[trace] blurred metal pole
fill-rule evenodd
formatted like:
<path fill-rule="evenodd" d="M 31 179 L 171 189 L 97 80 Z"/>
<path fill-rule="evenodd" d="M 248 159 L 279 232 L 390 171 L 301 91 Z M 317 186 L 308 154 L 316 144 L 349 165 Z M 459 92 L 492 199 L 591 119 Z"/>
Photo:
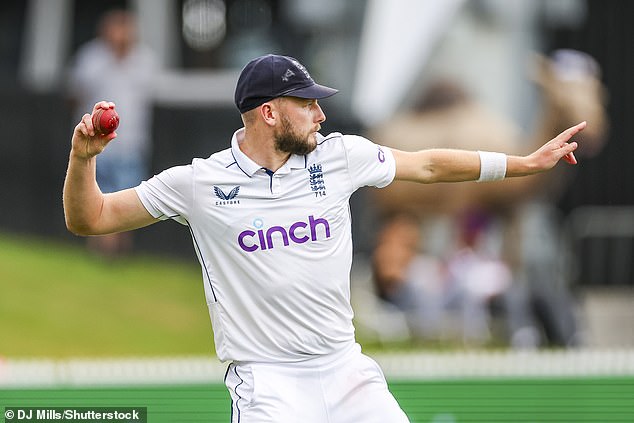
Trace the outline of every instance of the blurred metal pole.
<path fill-rule="evenodd" d="M 26 86 L 36 91 L 47 91 L 59 86 L 68 53 L 72 24 L 72 0 L 30 0 L 27 9 L 24 43 L 22 49 L 23 53 L 19 70 L 20 78 Z"/>
<path fill-rule="evenodd" d="M 370 0 L 367 6 L 359 47 L 356 81 L 353 93 L 352 104 L 353 111 L 364 124 L 372 126 L 390 117 L 399 107 L 421 73 L 439 39 L 445 34 L 455 16 L 467 0 L 447 0 L 440 2 L 429 0 L 394 0 L 390 1 Z"/>
<path fill-rule="evenodd" d="M 178 18 L 179 14 L 177 0 L 132 0 L 132 9 L 137 13 L 139 25 L 139 35 L 142 42 L 153 50 L 162 67 L 167 68 L 173 68 L 178 65 L 177 61 L 179 56 L 179 41 Z"/>

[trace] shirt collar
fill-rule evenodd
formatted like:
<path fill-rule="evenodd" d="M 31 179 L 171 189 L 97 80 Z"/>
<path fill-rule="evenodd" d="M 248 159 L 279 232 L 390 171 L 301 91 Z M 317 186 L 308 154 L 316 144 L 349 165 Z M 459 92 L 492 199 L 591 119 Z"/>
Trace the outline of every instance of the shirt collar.
<path fill-rule="evenodd" d="M 264 168 L 256 163 L 240 150 L 239 144 L 244 140 L 244 136 L 245 128 L 238 129 L 233 135 L 231 142 L 231 148 L 232 154 L 238 166 L 247 176 L 251 177 L 258 171 Z M 302 155 L 298 155 L 292 154 L 285 164 L 278 170 L 277 174 L 284 174 L 289 173 L 291 169 L 302 169 L 306 168 L 306 157 Z"/>
<path fill-rule="evenodd" d="M 306 168 L 306 156 L 293 154 L 282 167 L 283 168 L 287 166 L 291 169 L 301 169 Z"/>

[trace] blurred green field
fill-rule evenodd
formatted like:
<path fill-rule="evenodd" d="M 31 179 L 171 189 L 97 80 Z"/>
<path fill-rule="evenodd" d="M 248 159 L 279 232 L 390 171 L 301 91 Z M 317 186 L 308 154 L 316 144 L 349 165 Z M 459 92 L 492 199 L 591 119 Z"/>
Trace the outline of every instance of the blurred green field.
<path fill-rule="evenodd" d="M 413 423 L 631 423 L 634 419 L 634 378 L 557 378 L 535 379 L 468 379 L 437 381 L 395 381 L 390 384 L 390 388 Z M 188 422 L 227 423 L 230 419 L 230 399 L 225 387 L 219 384 L 114 388 L 81 388 L 0 390 L 0 410 L 5 407 L 147 407 L 148 421 L 153 423 Z"/>
<path fill-rule="evenodd" d="M 19 236 L 0 233 L 0 331 L 2 338 L 0 345 L 0 357 L 61 359 L 79 357 L 166 356 L 215 354 L 211 325 L 205 301 L 200 268 L 192 252 L 191 261 L 155 255 L 136 255 L 113 261 L 106 261 L 92 254 L 80 243 L 72 243 L 32 237 Z M 422 346 L 410 341 L 381 343 L 362 334 L 357 338 L 366 350 L 418 350 Z M 450 349 L 453 345 L 425 344 L 425 349 Z"/>
<path fill-rule="evenodd" d="M 162 257 L 136 256 L 108 263 L 90 254 L 81 245 L 0 234 L 0 331 L 2 338 L 0 345 L 0 357 L 45 357 L 49 358 L 122 356 L 205 355 L 213 354 L 213 339 L 198 264 Z"/>
<path fill-rule="evenodd" d="M 7 407 L 101 407 L 124 406 L 147 407 L 149 422 L 228 422 L 231 402 L 219 376 L 208 383 L 149 384 L 132 374 L 126 384 L 109 384 L 97 377 L 89 384 L 74 384 L 61 376 L 70 377 L 64 358 L 96 358 L 178 356 L 205 356 L 214 362 L 211 326 L 206 309 L 199 267 L 194 261 L 186 262 L 163 257 L 137 256 L 113 262 L 105 262 L 89 254 L 81 245 L 0 234 L 0 373 L 10 383 L 0 387 L 0 411 Z M 499 369 L 505 370 L 509 363 L 501 358 L 491 360 L 498 363 L 486 377 L 473 378 L 466 375 L 433 379 L 435 367 L 425 367 L 418 380 L 414 366 L 406 372 L 407 380 L 386 372 L 392 390 L 413 423 L 494 422 L 558 423 L 569 422 L 634 422 L 634 384 L 631 355 L 591 355 L 591 360 L 562 356 L 555 362 L 577 364 L 580 375 L 544 376 L 544 369 L 553 368 L 555 356 L 545 355 L 534 373 L 540 377 L 495 377 Z M 25 383 L 10 370 L 21 364 L 11 359 L 36 358 L 57 360 L 57 371 L 50 373 L 54 384 Z M 513 357 L 519 375 L 531 370 L 529 356 Z M 435 362 L 432 355 L 420 361 L 427 366 Z M 492 356 L 493 351 L 481 351 L 482 357 Z M 453 366 L 465 362 L 460 358 Z"/>

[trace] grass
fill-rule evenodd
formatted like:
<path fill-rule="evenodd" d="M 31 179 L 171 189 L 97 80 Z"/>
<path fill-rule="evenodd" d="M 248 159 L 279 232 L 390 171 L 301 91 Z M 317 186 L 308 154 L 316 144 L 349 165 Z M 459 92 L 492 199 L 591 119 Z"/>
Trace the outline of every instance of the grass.
<path fill-rule="evenodd" d="M 90 254 L 80 245 L 0 234 L 0 357 L 45 357 L 50 358 L 184 355 L 213 354 L 212 332 L 204 296 L 200 270 L 195 262 L 184 262 L 162 257 L 140 256 L 112 262 L 106 262 Z"/>
<path fill-rule="evenodd" d="M 213 335 L 205 301 L 200 267 L 194 260 L 187 261 L 155 256 L 135 256 L 115 261 L 105 261 L 90 253 L 80 244 L 30 237 L 21 237 L 0 233 L 0 357 L 21 358 L 53 358 L 197 355 L 214 354 Z M 446 341 L 435 343 L 428 341 L 421 343 L 410 340 L 388 344 L 380 343 L 360 333 L 357 338 L 366 352 L 385 351 L 447 350 L 456 348 L 456 343 Z"/>
<path fill-rule="evenodd" d="M 634 380 L 630 377 L 595 378 L 574 377 L 562 378 L 524 379 L 520 378 L 478 379 L 461 378 L 448 380 L 394 381 L 390 383 L 390 389 L 412 423 L 442 422 L 479 423 L 485 422 L 596 423 L 622 423 L 634 421 L 634 409 L 631 405 L 634 392 Z M 230 401 L 228 392 L 221 382 L 216 384 L 110 387 L 73 387 L 0 390 L 0 411 L 4 411 L 2 406 L 19 408 L 34 407 L 49 409 L 53 407 L 147 407 L 147 421 L 154 423 L 189 422 L 228 422 L 230 418 Z"/>

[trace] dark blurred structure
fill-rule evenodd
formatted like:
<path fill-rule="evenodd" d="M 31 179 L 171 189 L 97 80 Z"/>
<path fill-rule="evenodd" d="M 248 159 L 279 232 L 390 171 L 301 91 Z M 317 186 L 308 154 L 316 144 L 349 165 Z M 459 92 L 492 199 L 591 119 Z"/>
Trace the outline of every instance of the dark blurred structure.
<path fill-rule="evenodd" d="M 323 131 L 360 132 L 363 128 L 350 114 L 345 99 L 355 72 L 356 47 L 366 0 L 317 2 L 273 0 L 175 0 L 94 2 L 85 0 L 4 0 L 0 6 L 0 157 L 0 230 L 74 239 L 65 229 L 61 204 L 61 192 L 72 126 L 71 116 L 56 81 L 55 64 L 64 64 L 77 45 L 93 36 L 96 19 L 105 9 L 117 6 L 136 7 L 142 18 L 156 23 L 143 26 L 142 37 L 175 48 L 164 49 L 165 81 L 155 103 L 153 172 L 157 172 L 171 165 L 189 162 L 194 156 L 205 156 L 228 146 L 231 134 L 242 123 L 231 102 L 234 78 L 244 57 L 231 54 L 241 52 L 249 56 L 268 51 L 289 53 L 305 62 L 315 77 L 343 89 L 342 96 L 323 103 L 328 118 Z M 587 21 L 579 29 L 560 29 L 543 33 L 549 48 L 572 48 L 588 52 L 601 64 L 604 82 L 609 92 L 610 138 L 603 152 L 593 160 L 579 166 L 575 184 L 566 191 L 559 204 L 565 214 L 582 205 L 617 206 L 634 205 L 634 168 L 628 164 L 634 150 L 626 123 L 633 107 L 634 89 L 634 57 L 630 53 L 629 40 L 634 38 L 634 27 L 629 23 L 634 13 L 634 3 L 626 0 L 587 0 Z M 141 230 L 138 235 L 139 247 L 145 251 L 180 254 L 191 259 L 191 243 L 188 232 L 168 223 Z M 196 19 L 204 16 L 207 32 L 187 33 L 187 12 Z M 368 251 L 366 232 L 356 218 L 354 229 L 358 251 Z M 602 284 L 612 279 L 591 277 L 592 272 L 580 271 L 580 283 Z M 362 191 L 352 203 L 353 213 L 365 205 Z M 584 240 L 578 248 L 589 251 L 596 247 L 595 240 Z M 632 266 L 620 281 L 634 285 Z M 194 13 L 197 7 L 204 8 L 205 13 Z M 634 262 L 631 249 L 627 261 Z M 211 92 L 210 99 L 200 99 Z"/>
<path fill-rule="evenodd" d="M 214 152 L 228 147 L 233 132 L 243 124 L 232 102 L 233 86 L 245 58 L 271 51 L 287 52 L 309 63 L 304 57 L 311 28 L 298 28 L 285 11 L 282 0 L 192 0 L 142 1 L 110 0 L 106 2 L 79 0 L 7 0 L 0 5 L 0 125 L 2 132 L 0 143 L 0 222 L 0 230 L 54 237 L 81 243 L 65 229 L 61 199 L 62 188 L 68 157 L 70 138 L 73 126 L 72 111 L 65 99 L 61 72 L 80 45 L 95 36 L 95 29 L 102 12 L 117 7 L 128 7 L 140 12 L 141 36 L 156 42 L 157 34 L 142 33 L 150 26 L 175 37 L 175 41 L 163 41 L 163 63 L 166 69 L 154 106 L 152 172 L 156 173 L 173 165 L 189 163 L 193 157 L 206 157 Z M 137 231 L 137 250 L 173 254 L 192 259 L 190 235 L 178 225 L 168 223 Z M 330 109 L 329 121 L 324 130 L 346 130 L 359 133 L 358 125 L 337 119 L 334 104 Z M 217 30 L 219 34 L 190 32 L 199 24 Z M 144 25 L 144 19 L 164 19 L 165 29 L 151 22 Z M 352 5 L 338 8 L 348 14 L 361 3 L 355 0 Z M 313 65 L 310 70 L 318 79 L 318 71 Z"/>
<path fill-rule="evenodd" d="M 627 133 L 627 125 L 633 109 L 634 81 L 628 77 L 634 70 L 634 57 L 627 52 L 626 41 L 634 38 L 634 29 L 624 17 L 634 15 L 634 4 L 626 1 L 602 2 L 593 0 L 588 2 L 588 19 L 584 27 L 578 31 L 560 29 L 552 32 L 549 43 L 552 48 L 568 48 L 581 49 L 592 55 L 602 66 L 602 78 L 609 92 L 608 113 L 611 122 L 609 139 L 601 154 L 578 167 L 575 183 L 564 192 L 557 206 L 567 215 L 572 214 L 570 221 L 575 228 L 581 229 L 572 247 L 580 259 L 575 270 L 575 282 L 584 285 L 634 285 L 634 230 L 632 226 L 631 210 L 627 207 L 634 205 L 634 169 L 623 161 L 634 154 L 634 145 Z M 608 206 L 614 209 L 595 209 L 591 206 Z"/>

